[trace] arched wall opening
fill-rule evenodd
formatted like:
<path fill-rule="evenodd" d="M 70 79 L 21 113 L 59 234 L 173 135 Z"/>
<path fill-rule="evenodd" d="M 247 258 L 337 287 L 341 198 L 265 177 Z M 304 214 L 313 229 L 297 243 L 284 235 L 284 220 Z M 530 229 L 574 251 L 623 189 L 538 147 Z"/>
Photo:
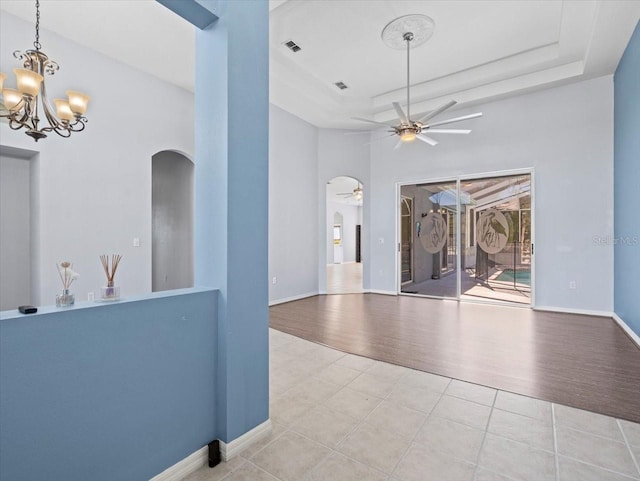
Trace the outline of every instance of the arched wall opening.
<path fill-rule="evenodd" d="M 326 251 L 326 294 L 356 293 L 363 291 L 362 256 L 363 198 L 364 194 L 363 185 L 358 179 L 346 176 L 337 176 L 328 181 L 326 187 L 326 240 L 324 244 Z"/>
<path fill-rule="evenodd" d="M 152 155 L 152 292 L 193 287 L 194 281 L 194 164 L 186 155 L 175 151 L 167 150 Z"/>

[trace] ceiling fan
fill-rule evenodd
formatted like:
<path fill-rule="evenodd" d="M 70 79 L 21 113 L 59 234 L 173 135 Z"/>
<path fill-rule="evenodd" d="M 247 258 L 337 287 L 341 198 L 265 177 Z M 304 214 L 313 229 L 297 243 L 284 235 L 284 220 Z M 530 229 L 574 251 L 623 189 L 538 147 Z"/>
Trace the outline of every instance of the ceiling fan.
<path fill-rule="evenodd" d="M 429 121 L 458 103 L 453 100 L 448 102 L 436 109 L 416 119 L 411 119 L 410 100 L 410 49 L 422 45 L 432 36 L 435 25 L 434 20 L 425 15 L 413 14 L 397 18 L 385 26 L 382 32 L 382 38 L 386 45 L 395 49 L 404 49 L 406 44 L 407 60 L 407 97 L 406 114 L 398 102 L 391 103 L 399 117 L 399 123 L 380 122 L 364 118 L 354 117 L 352 119 L 375 124 L 386 127 L 392 136 L 398 136 L 399 140 L 394 149 L 399 148 L 403 142 L 411 142 L 417 139 L 432 146 L 436 146 L 439 142 L 424 133 L 449 134 L 468 134 L 472 131 L 468 129 L 439 129 L 435 127 L 480 117 L 482 112 L 434 122 Z M 382 140 L 387 137 L 384 137 L 373 141 Z"/>
<path fill-rule="evenodd" d="M 352 192 L 342 193 L 338 193 L 335 195 L 344 196 L 345 199 L 353 197 L 354 199 L 358 201 L 362 200 L 363 196 L 363 190 L 359 182 L 356 188 L 354 188 Z"/>

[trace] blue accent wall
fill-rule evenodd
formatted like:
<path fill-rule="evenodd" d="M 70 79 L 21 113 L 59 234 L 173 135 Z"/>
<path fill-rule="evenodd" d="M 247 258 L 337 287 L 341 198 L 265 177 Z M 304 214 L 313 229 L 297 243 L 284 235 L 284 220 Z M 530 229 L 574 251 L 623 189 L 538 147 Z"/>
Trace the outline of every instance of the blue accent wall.
<path fill-rule="evenodd" d="M 614 116 L 614 203 L 615 207 L 614 242 L 615 275 L 614 280 L 614 294 L 615 312 L 636 334 L 640 335 L 640 297 L 638 293 L 638 276 L 640 272 L 640 22 L 636 27 L 633 35 L 617 68 L 614 78 L 615 93 Z"/>
<path fill-rule="evenodd" d="M 67 481 L 117 481 L 148 480 L 216 438 L 215 396 L 217 342 L 216 320 L 217 291 L 188 289 L 157 294 L 148 298 L 103 305 L 85 303 L 68 309 L 41 308 L 39 314 L 23 315 L 13 311 L 4 311 L 0 321 L 0 479 L 8 481 L 62 480 Z"/>
<path fill-rule="evenodd" d="M 267 420 L 269 416 L 268 361 L 268 219 L 269 65 L 269 21 L 268 2 L 263 0 L 201 1 L 220 17 L 211 27 L 196 32 L 195 134 L 195 283 L 200 286 L 215 286 L 220 292 L 218 312 L 218 401 L 217 424 L 221 441 L 230 442 Z"/>

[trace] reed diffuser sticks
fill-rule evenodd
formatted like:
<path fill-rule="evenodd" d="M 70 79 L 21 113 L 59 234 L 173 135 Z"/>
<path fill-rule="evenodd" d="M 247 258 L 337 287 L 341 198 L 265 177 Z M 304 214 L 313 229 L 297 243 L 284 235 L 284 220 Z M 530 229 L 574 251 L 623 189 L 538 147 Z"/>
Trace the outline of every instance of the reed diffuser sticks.
<path fill-rule="evenodd" d="M 114 278 L 119 264 L 122 258 L 122 255 L 113 254 L 110 261 L 108 255 L 100 255 L 100 259 L 107 278 L 107 287 L 114 287 Z"/>

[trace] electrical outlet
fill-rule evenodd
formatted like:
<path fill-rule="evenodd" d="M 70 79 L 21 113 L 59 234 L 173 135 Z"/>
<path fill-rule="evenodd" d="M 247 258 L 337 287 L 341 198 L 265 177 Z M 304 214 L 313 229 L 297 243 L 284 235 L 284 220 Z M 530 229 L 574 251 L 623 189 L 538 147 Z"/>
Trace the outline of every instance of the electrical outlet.
<path fill-rule="evenodd" d="M 275 275 L 272 279 L 272 284 L 275 284 L 273 285 L 277 284 L 277 278 Z"/>
<path fill-rule="evenodd" d="M 134 237 L 133 240 L 133 247 L 140 247 L 140 239 L 136 237 Z"/>
<path fill-rule="evenodd" d="M 378 240 L 379 244 L 382 244 L 380 245 L 384 244 L 384 238 L 380 237 Z"/>
<path fill-rule="evenodd" d="M 574 289 L 578 288 L 576 286 L 576 281 L 569 281 L 569 289 Z"/>

